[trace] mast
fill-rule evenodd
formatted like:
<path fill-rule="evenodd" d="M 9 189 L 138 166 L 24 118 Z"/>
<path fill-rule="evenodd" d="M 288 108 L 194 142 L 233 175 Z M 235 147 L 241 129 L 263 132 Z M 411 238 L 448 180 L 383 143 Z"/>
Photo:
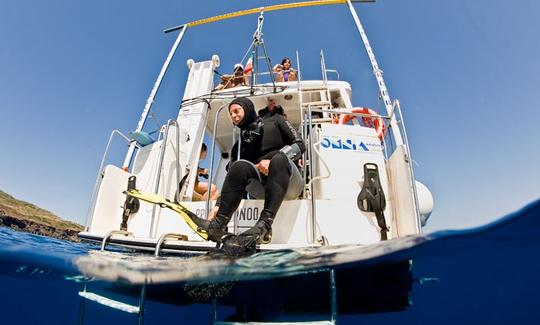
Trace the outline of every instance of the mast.
<path fill-rule="evenodd" d="M 380 93 L 380 95 L 383 99 L 384 103 L 388 116 L 390 116 L 390 123 L 395 141 L 397 146 L 402 145 L 403 143 L 403 139 L 399 130 L 395 116 L 393 113 L 393 109 L 391 100 L 383 78 L 383 72 L 379 67 L 376 59 L 366 34 L 364 29 L 360 21 L 355 9 L 350 0 L 346 0 L 348 6 L 364 45 L 371 63 L 374 75 L 376 77 Z"/>
<path fill-rule="evenodd" d="M 138 123 L 135 131 L 142 131 L 144 125 L 146 121 L 148 114 L 153 103 L 158 90 L 160 87 L 162 80 L 177 49 L 184 35 L 187 28 L 187 25 L 180 26 L 181 31 L 175 41 L 156 80 L 149 96 L 146 102 L 145 106 Z M 123 164 L 123 169 L 126 170 L 130 165 L 135 148 L 135 144 L 133 141 L 130 145 Z"/>

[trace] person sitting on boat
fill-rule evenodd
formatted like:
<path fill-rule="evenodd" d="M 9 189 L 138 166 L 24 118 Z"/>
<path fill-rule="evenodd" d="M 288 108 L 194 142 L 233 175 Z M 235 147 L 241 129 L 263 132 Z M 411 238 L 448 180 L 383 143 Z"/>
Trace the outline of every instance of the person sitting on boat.
<path fill-rule="evenodd" d="M 193 198 L 194 200 L 199 201 L 205 200 L 210 194 L 210 200 L 215 200 L 219 197 L 219 192 L 215 184 L 211 184 L 209 192 L 208 188 L 209 186 L 208 182 L 200 182 L 198 177 L 202 177 L 208 180 L 208 169 L 198 167 L 197 176 L 195 182 L 194 190 L 195 192 Z M 203 160 L 206 159 L 207 153 L 207 147 L 205 143 L 203 143 L 201 148 L 199 160 Z"/>
<path fill-rule="evenodd" d="M 258 115 L 263 119 L 271 117 L 277 114 L 287 117 L 287 116 L 284 112 L 283 108 L 279 105 L 276 105 L 276 103 L 274 99 L 268 96 L 267 101 L 267 106 L 264 108 L 258 111 Z"/>
<path fill-rule="evenodd" d="M 221 75 L 221 83 L 214 89 L 217 90 L 226 89 L 235 87 L 240 86 L 249 86 L 249 77 L 244 72 L 244 68 L 242 64 L 238 63 L 234 65 L 233 71 L 233 75 Z"/>
<path fill-rule="evenodd" d="M 290 58 L 286 57 L 282 60 L 281 64 L 276 64 L 273 68 L 273 70 L 276 74 L 276 80 L 279 82 L 296 81 L 297 79 L 297 73 L 295 69 L 291 67 L 291 62 Z"/>
<path fill-rule="evenodd" d="M 231 217 L 239 205 L 246 192 L 258 199 L 264 199 L 264 207 L 256 224 L 245 232 L 229 240 L 224 244 L 240 247 L 270 242 L 271 236 L 271 228 L 276 214 L 284 199 L 293 199 L 299 196 L 303 188 L 303 180 L 294 162 L 300 158 L 305 149 L 305 145 L 299 134 L 283 116 L 277 115 L 272 119 L 263 119 L 257 116 L 254 106 L 251 100 L 247 98 L 236 98 L 229 105 L 228 109 L 233 124 L 241 129 L 241 138 L 233 146 L 231 153 L 231 160 L 222 189 L 216 216 L 209 222 L 207 230 L 210 240 L 219 242 Z M 240 159 L 236 160 L 239 146 L 240 148 Z"/>

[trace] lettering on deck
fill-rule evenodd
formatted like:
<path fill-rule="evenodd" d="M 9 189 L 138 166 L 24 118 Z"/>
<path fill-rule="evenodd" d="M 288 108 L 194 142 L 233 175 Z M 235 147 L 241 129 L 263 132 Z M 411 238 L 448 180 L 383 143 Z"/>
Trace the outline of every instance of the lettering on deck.
<path fill-rule="evenodd" d="M 249 207 L 247 208 L 243 208 L 235 212 L 234 217 L 236 219 L 240 221 L 246 220 L 244 221 L 258 220 L 259 218 L 259 208 L 257 207 Z"/>
<path fill-rule="evenodd" d="M 243 221 L 250 221 L 255 220 L 255 221 L 259 219 L 259 208 L 257 207 L 245 207 L 236 211 L 233 216 L 236 220 Z M 206 213 L 205 209 L 196 209 L 195 212 L 196 215 L 201 218 L 206 218 Z"/>

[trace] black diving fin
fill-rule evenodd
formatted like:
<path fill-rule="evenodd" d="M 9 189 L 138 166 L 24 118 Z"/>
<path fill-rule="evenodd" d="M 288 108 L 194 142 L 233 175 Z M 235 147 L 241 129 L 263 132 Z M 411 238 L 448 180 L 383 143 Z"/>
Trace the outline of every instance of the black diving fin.
<path fill-rule="evenodd" d="M 381 184 L 379 176 L 378 166 L 373 163 L 366 163 L 364 166 L 364 184 L 357 198 L 357 205 L 360 210 L 368 212 L 374 212 L 376 216 L 377 221 L 380 231 L 381 240 L 387 240 L 388 236 L 389 228 L 386 223 L 386 220 L 384 215 L 384 211 L 386 207 L 386 199 Z"/>
<path fill-rule="evenodd" d="M 257 252 L 257 246 L 258 236 L 246 235 L 241 234 L 237 235 L 231 235 L 222 237 L 221 244 L 217 253 L 227 256 L 232 257 L 242 257 L 246 256 L 251 255 Z"/>
<path fill-rule="evenodd" d="M 127 231 L 128 226 L 127 222 L 128 222 L 130 216 L 138 211 L 140 206 L 139 200 L 136 198 L 131 196 L 127 196 L 123 206 L 122 221 L 120 227 L 121 230 Z M 130 176 L 128 179 L 127 192 L 136 188 L 136 176 Z"/>

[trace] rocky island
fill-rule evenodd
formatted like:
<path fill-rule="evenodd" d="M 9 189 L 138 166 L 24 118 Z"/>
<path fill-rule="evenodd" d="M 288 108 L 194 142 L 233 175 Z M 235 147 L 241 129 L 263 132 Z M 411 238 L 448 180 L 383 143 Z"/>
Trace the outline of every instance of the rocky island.
<path fill-rule="evenodd" d="M 47 210 L 42 209 L 30 203 L 19 200 L 0 190 L 0 226 L 10 227 L 15 230 L 28 232 L 32 233 L 56 238 L 65 240 L 78 241 L 77 233 L 83 230 L 83 226 L 60 218 Z"/>

